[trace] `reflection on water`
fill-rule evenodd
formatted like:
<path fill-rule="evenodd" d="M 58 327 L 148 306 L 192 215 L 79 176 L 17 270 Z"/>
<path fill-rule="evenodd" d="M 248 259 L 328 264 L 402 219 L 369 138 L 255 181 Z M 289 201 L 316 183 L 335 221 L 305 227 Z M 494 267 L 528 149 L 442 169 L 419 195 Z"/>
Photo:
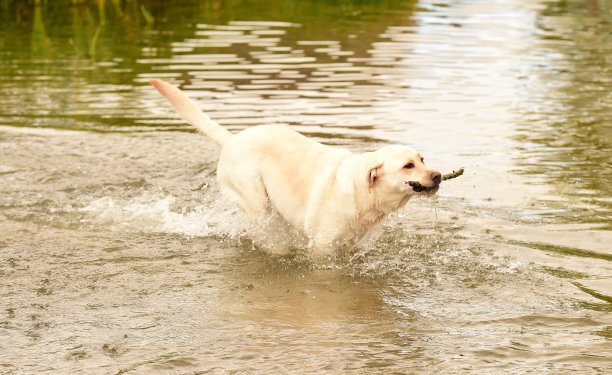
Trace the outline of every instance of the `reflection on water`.
<path fill-rule="evenodd" d="M 612 3 L 608 2 L 547 2 L 537 16 L 535 33 L 539 37 L 534 41 L 538 54 L 546 59 L 547 64 L 533 64 L 528 73 L 535 85 L 546 88 L 537 90 L 529 89 L 529 99 L 523 108 L 526 120 L 516 137 L 523 144 L 521 149 L 526 154 L 519 157 L 519 164 L 527 168 L 520 172 L 540 176 L 553 184 L 561 195 L 567 197 L 570 206 L 579 206 L 584 210 L 574 209 L 561 215 L 570 221 L 605 223 L 610 230 L 612 207 L 612 189 L 609 183 L 612 179 L 612 162 L 609 154 L 612 149 L 612 126 L 609 121 L 612 107 L 612 75 L 611 71 L 612 41 Z"/>
<path fill-rule="evenodd" d="M 341 1 L 181 1 L 179 5 L 158 0 L 30 1 L 7 0 L 0 4 L 0 300 L 0 363 L 8 373 L 155 373 L 159 372 L 262 373 L 413 373 L 502 372 L 604 373 L 610 366 L 610 228 L 612 224 L 610 155 L 612 8 L 610 1 Z M 147 82 L 152 77 L 167 79 L 185 89 L 214 118 L 234 131 L 258 124 L 285 124 L 322 142 L 363 152 L 393 141 L 418 147 L 432 167 L 447 171 L 464 165 L 467 174 L 443 186 L 436 200 L 412 200 L 405 210 L 393 215 L 359 247 L 317 264 L 304 255 L 299 241 L 271 224 L 264 244 L 246 234 L 251 229 L 238 212 L 221 201 L 214 177 L 219 148 L 206 138 L 194 135 Z"/>

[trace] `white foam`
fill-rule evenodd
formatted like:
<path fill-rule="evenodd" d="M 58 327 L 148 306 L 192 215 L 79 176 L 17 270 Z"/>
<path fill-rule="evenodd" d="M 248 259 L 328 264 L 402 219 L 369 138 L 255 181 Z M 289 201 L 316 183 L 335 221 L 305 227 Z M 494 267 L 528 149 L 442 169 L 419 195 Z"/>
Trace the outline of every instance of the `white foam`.
<path fill-rule="evenodd" d="M 220 204 L 200 205 L 189 210 L 172 208 L 176 198 L 171 195 L 163 196 L 155 196 L 144 195 L 126 200 L 110 197 L 104 197 L 91 202 L 80 210 L 90 215 L 85 221 L 109 227 L 113 229 L 133 230 L 145 232 L 182 234 L 189 236 L 198 236 L 225 235 L 236 236 L 245 231 L 248 226 L 235 209 L 228 208 Z"/>
<path fill-rule="evenodd" d="M 78 211 L 89 214 L 83 221 L 92 224 L 106 227 L 112 230 L 124 230 L 151 233 L 168 233 L 199 237 L 222 236 L 239 240 L 247 238 L 259 247 L 266 251 L 277 254 L 284 253 L 296 248 L 305 248 L 307 240 L 291 227 L 278 215 L 269 215 L 266 220 L 254 224 L 249 221 L 241 211 L 222 200 L 201 204 L 189 209 L 182 208 L 177 203 L 177 199 L 173 195 L 159 196 L 153 196 L 149 193 L 129 199 L 122 199 L 114 197 L 104 197 L 92 201 Z"/>

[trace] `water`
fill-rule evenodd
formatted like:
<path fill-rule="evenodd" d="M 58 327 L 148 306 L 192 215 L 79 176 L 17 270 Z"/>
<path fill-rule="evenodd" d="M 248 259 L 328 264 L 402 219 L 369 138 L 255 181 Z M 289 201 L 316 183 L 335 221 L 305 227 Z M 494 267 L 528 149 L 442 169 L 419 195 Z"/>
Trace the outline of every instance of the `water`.
<path fill-rule="evenodd" d="M 264 3 L 229 1 L 165 3 L 160 1 L 108 1 L 72 5 L 71 1 L 4 1 L 0 7 L 0 373 L 224 373 L 247 374 L 290 373 L 606 373 L 612 369 L 611 179 L 612 109 L 612 3 L 608 1 L 359 1 L 339 2 L 275 0 Z M 416 199 L 390 218 L 358 248 L 315 263 L 304 254 L 302 238 L 274 222 L 264 224 L 264 238 L 234 209 L 221 200 L 214 176 L 219 147 L 183 124 L 147 81 L 154 76 L 180 85 L 212 117 L 235 132 L 256 124 L 284 124 L 327 144 L 362 152 L 396 141 L 420 149 L 429 166 L 445 172 L 464 166 L 466 175 L 444 183 L 436 199 Z"/>

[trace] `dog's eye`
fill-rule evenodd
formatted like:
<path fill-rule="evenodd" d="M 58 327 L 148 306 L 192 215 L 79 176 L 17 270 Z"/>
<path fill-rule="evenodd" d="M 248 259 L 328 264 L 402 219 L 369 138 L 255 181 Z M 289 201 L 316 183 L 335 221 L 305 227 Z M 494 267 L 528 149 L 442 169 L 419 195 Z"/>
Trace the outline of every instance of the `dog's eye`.
<path fill-rule="evenodd" d="M 409 169 L 414 168 L 414 164 L 412 162 L 407 164 L 403 167 L 406 169 Z"/>
<path fill-rule="evenodd" d="M 421 162 L 424 162 L 424 158 L 421 158 Z"/>

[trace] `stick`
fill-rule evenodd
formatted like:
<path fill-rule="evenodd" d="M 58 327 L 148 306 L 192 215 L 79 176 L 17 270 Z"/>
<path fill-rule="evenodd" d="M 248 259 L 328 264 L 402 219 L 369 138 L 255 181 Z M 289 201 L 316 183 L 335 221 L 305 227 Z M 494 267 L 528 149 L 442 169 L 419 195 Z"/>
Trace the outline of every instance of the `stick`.
<path fill-rule="evenodd" d="M 443 181 L 455 178 L 461 176 L 464 172 L 464 168 L 460 168 L 459 170 L 446 174 L 442 176 L 442 181 Z M 408 181 L 407 184 L 413 187 L 418 188 L 427 188 L 419 183 L 418 181 Z"/>
<path fill-rule="evenodd" d="M 443 175 L 442 177 L 442 181 L 455 178 L 460 176 L 463 174 L 464 170 L 465 169 L 461 168 L 460 169 L 451 173 Z"/>

